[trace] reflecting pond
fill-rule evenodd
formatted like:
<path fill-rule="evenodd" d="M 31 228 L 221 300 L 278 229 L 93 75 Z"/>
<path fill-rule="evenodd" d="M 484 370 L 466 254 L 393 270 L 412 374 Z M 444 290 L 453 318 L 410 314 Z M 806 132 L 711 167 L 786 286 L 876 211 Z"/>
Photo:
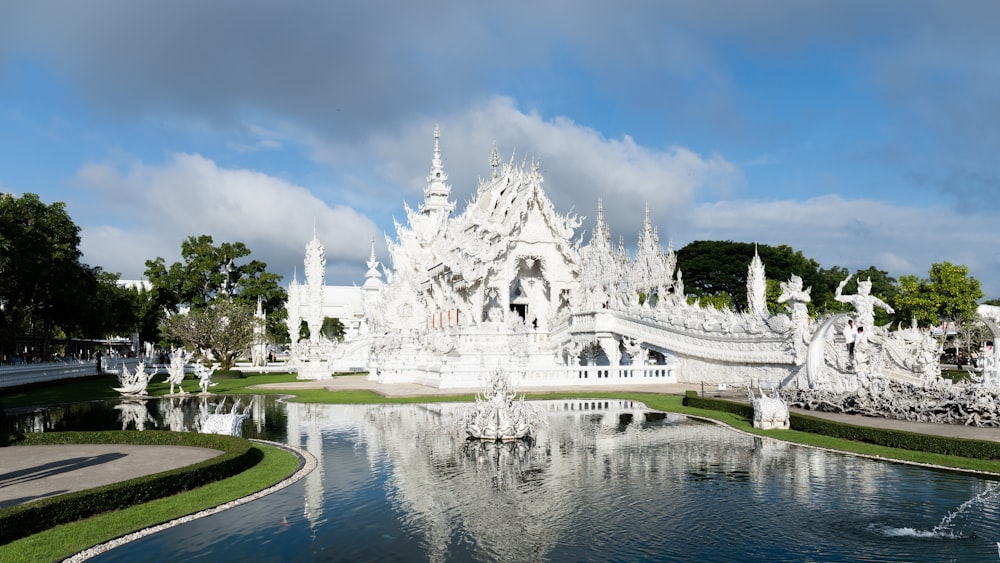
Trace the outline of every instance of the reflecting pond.
<path fill-rule="evenodd" d="M 485 444 L 467 441 L 454 421 L 463 404 L 349 406 L 284 403 L 266 396 L 254 398 L 253 419 L 246 422 L 243 435 L 281 441 L 309 450 L 320 466 L 302 481 L 267 497 L 139 540 L 99 556 L 98 561 L 168 560 L 341 561 L 373 560 L 408 561 L 997 561 L 1000 536 L 1000 492 L 993 481 L 849 456 L 762 439 L 678 415 L 650 412 L 641 404 L 618 400 L 565 400 L 536 402 L 548 414 L 533 443 Z M 194 420 L 201 408 L 196 397 L 187 400 L 183 416 L 166 400 L 148 400 L 145 427 L 168 428 Z M 113 429 L 122 427 L 121 408 L 107 412 L 88 402 L 87 411 Z M 79 411 L 50 413 L 56 425 L 87 417 Z"/>

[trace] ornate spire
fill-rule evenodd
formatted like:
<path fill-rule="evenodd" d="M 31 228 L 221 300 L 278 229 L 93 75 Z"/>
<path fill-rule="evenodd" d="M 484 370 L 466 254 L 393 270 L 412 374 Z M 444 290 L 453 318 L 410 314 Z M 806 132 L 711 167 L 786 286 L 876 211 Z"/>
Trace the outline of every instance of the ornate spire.
<path fill-rule="evenodd" d="M 749 311 L 751 315 L 759 318 L 763 318 L 769 316 L 766 300 L 766 279 L 764 266 L 757 251 L 757 247 L 755 242 L 755 251 L 754 256 L 748 268 L 747 283 L 747 295 Z"/>
<path fill-rule="evenodd" d="M 379 262 L 376 258 L 375 253 L 375 238 L 373 235 L 372 239 L 370 256 L 367 262 L 368 270 L 365 275 L 366 280 L 362 287 L 367 290 L 377 290 L 381 285 L 381 272 L 378 270 Z"/>
<path fill-rule="evenodd" d="M 499 169 L 500 161 L 496 143 L 494 140 L 493 144 L 492 151 L 489 162 L 491 169 L 492 178 L 499 178 Z"/>
<path fill-rule="evenodd" d="M 375 251 L 375 238 L 373 235 L 371 243 L 371 250 L 369 259 L 366 264 L 369 268 L 365 276 L 367 278 L 379 278 L 381 275 L 377 268 L 380 263 L 376 260 Z"/>
<path fill-rule="evenodd" d="M 447 182 L 448 177 L 443 168 L 440 147 L 440 127 L 435 125 L 434 136 L 434 150 L 431 169 L 427 177 L 427 185 L 424 189 L 425 200 L 420 208 L 420 212 L 427 215 L 438 213 L 450 214 L 455 207 L 454 203 L 448 201 L 451 189 Z"/>

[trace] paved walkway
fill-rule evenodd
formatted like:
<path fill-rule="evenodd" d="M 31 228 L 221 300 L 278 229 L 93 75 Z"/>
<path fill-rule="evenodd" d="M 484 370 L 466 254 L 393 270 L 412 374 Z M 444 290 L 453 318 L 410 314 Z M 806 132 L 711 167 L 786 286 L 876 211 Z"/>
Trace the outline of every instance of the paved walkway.
<path fill-rule="evenodd" d="M 215 450 L 173 446 L 81 445 L 17 446 L 0 448 L 0 508 L 68 492 L 89 488 L 197 463 L 221 453 Z M 440 389 L 414 384 L 380 384 L 368 381 L 364 376 L 343 376 L 323 381 L 309 381 L 262 385 L 257 387 L 269 389 L 289 389 L 367 390 L 386 397 L 427 397 L 430 401 L 436 396 L 480 393 L 482 388 Z M 889 428 L 934 435 L 1000 441 L 1000 429 L 903 421 L 793 409 L 801 413 L 856 425 Z M 682 394 L 688 390 L 702 391 L 699 384 L 648 384 L 591 387 L 594 392 L 647 392 L 667 394 Z M 562 387 L 521 388 L 525 392 L 552 392 L 569 390 Z M 741 400 L 739 394 L 727 393 L 723 398 Z M 584 391 L 578 387 L 571 391 Z M 714 393 L 706 389 L 710 397 Z"/>
<path fill-rule="evenodd" d="M 183 446 L 157 446 L 113 444 L 101 445 L 49 445 L 0 447 L 0 508 L 58 495 L 113 483 L 198 463 L 224 453 L 217 450 Z"/>

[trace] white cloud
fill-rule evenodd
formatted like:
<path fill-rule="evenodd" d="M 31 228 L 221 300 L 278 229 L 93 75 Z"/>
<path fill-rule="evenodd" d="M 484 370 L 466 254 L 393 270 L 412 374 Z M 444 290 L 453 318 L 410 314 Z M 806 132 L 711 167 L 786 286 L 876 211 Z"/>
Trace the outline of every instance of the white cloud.
<path fill-rule="evenodd" d="M 437 120 L 421 117 L 406 122 L 393 131 L 373 133 L 366 139 L 340 143 L 323 140 L 313 133 L 300 136 L 310 141 L 315 159 L 332 165 L 347 162 L 366 162 L 373 174 L 364 195 L 378 198 L 381 203 L 399 209 L 404 199 L 412 205 L 419 203 L 431 161 L 434 125 L 441 126 L 442 157 L 459 211 L 475 193 L 479 178 L 489 176 L 489 158 L 495 141 L 502 161 L 514 159 L 515 163 L 540 161 L 547 194 L 564 214 L 571 209 L 593 220 L 599 197 L 604 199 L 605 214 L 611 224 L 642 222 L 645 204 L 649 204 L 658 218 L 667 219 L 690 206 L 699 194 L 722 195 L 743 182 L 742 170 L 719 155 L 700 155 L 684 147 L 653 148 L 642 146 L 627 136 L 611 140 L 597 131 L 566 118 L 547 120 L 538 114 L 521 111 L 509 97 L 493 97 Z"/>
<path fill-rule="evenodd" d="M 371 220 L 345 205 L 329 206 L 304 188 L 262 173 L 243 169 L 225 169 L 203 156 L 191 154 L 174 154 L 164 165 L 152 166 L 137 162 L 125 175 L 106 165 L 90 163 L 77 172 L 78 183 L 100 200 L 99 212 L 81 221 L 85 261 L 130 278 L 141 276 L 145 260 L 163 256 L 168 263 L 179 260 L 180 244 L 187 236 L 211 235 L 216 243 L 242 241 L 253 251 L 251 257 L 265 261 L 274 272 L 287 276 L 301 262 L 305 245 L 311 237 L 314 225 L 331 261 L 361 261 L 369 255 L 371 237 L 380 238 L 379 231 Z"/>

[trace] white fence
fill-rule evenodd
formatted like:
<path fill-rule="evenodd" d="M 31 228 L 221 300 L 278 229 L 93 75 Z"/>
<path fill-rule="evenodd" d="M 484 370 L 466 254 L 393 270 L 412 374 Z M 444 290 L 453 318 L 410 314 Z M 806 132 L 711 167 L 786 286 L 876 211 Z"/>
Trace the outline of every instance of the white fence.
<path fill-rule="evenodd" d="M 88 360 L 71 360 L 66 361 L 39 363 L 13 364 L 0 366 L 0 388 L 12 387 L 75 378 L 98 376 L 97 362 Z M 125 365 L 130 371 L 134 371 L 140 359 L 134 358 L 113 358 L 103 357 L 101 361 L 101 368 L 104 373 L 117 373 L 121 371 L 121 366 Z M 166 374 L 166 370 L 160 366 L 150 365 L 146 367 L 147 373 L 155 369 L 159 373 Z"/>
<path fill-rule="evenodd" d="M 564 387 L 601 387 L 608 386 L 677 383 L 673 365 L 636 365 L 632 366 L 571 366 L 548 368 L 518 368 L 509 370 L 511 381 L 520 390 L 533 387 L 555 386 Z M 494 370 L 490 368 L 466 366 L 446 366 L 437 368 L 396 366 L 395 368 L 383 369 L 368 379 L 389 383 L 416 383 L 439 388 L 478 388 L 482 386 L 483 378 Z"/>
<path fill-rule="evenodd" d="M 0 366 L 0 387 L 11 387 L 30 384 L 72 378 L 97 376 L 97 366 L 95 361 L 69 361 L 67 362 L 53 362 L 9 365 Z"/>

